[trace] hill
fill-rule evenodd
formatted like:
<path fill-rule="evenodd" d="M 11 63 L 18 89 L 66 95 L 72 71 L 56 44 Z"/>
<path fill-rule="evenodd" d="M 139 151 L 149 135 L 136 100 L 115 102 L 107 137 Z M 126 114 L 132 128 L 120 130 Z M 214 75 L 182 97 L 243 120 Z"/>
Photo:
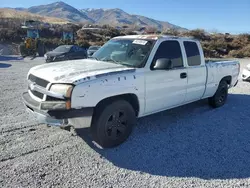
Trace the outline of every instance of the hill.
<path fill-rule="evenodd" d="M 0 8 L 0 18 L 12 18 L 24 20 L 34 19 L 42 22 L 58 24 L 64 24 L 68 23 L 68 21 L 63 19 L 54 17 L 42 16 L 37 14 L 33 14 L 29 12 L 16 10 L 12 9 L 4 8 Z"/>
<path fill-rule="evenodd" d="M 136 15 L 131 15 L 120 9 L 116 8 L 117 9 L 82 9 L 81 11 L 83 12 L 89 17 L 95 21 L 95 23 L 100 24 L 108 24 L 114 26 L 128 25 L 128 26 L 149 27 L 154 27 L 158 29 L 159 30 L 164 30 L 172 28 L 179 30 L 187 30 L 185 29 L 170 23 L 156 20 L 144 16 Z"/>

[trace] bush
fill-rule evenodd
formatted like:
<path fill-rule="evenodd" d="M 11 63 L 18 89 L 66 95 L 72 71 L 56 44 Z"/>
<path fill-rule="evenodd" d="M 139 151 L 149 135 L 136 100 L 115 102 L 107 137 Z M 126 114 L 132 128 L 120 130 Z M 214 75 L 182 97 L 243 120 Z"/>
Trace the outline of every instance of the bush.
<path fill-rule="evenodd" d="M 204 30 L 200 29 L 195 29 L 197 30 L 193 30 L 183 33 L 183 35 L 189 37 L 193 37 L 197 39 L 202 41 L 206 40 L 210 40 L 210 37 L 207 35 L 206 35 Z"/>
<path fill-rule="evenodd" d="M 90 46 L 89 42 L 83 39 L 80 39 L 76 41 L 76 44 L 84 48 L 88 48 Z"/>
<path fill-rule="evenodd" d="M 83 30 L 81 29 L 83 25 L 65 24 L 67 25 L 55 25 L 48 27 L 39 26 L 39 31 L 41 39 L 44 43 L 47 49 L 53 49 L 59 45 L 63 44 L 62 37 L 63 31 L 72 31 L 76 33 L 75 38 L 75 43 L 81 46 L 86 48 L 92 45 L 102 45 L 111 38 L 118 36 L 125 35 L 132 35 L 137 34 L 132 31 L 140 29 L 139 27 L 131 26 L 125 26 L 120 30 L 117 29 L 108 25 L 99 26 L 97 25 L 92 25 L 92 27 L 100 29 L 94 30 Z M 223 56 L 240 58 L 245 57 L 250 57 L 250 34 L 231 35 L 228 33 L 223 34 L 219 33 L 210 34 L 201 29 L 192 30 L 180 33 L 176 28 L 172 28 L 162 32 L 162 34 L 180 36 L 193 37 L 201 41 L 203 47 L 204 53 L 206 57 L 225 57 Z M 0 41 L 5 42 L 13 42 L 20 43 L 26 35 L 26 30 L 21 28 L 22 20 L 18 19 L 6 19 L 0 18 Z M 157 29 L 150 27 L 146 28 L 146 32 L 151 33 L 158 33 Z"/>
<path fill-rule="evenodd" d="M 239 50 L 233 50 L 229 52 L 229 56 L 237 58 L 250 57 L 250 44 L 245 47 Z"/>
<path fill-rule="evenodd" d="M 244 54 L 242 50 L 233 50 L 229 52 L 229 57 L 242 58 L 244 57 Z"/>

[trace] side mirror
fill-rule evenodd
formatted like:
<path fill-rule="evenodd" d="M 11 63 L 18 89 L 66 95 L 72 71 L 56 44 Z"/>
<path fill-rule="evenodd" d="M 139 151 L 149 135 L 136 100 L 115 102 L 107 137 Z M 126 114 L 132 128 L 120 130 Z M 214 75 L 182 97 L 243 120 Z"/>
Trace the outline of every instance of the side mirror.
<path fill-rule="evenodd" d="M 171 60 L 166 58 L 159 58 L 161 59 L 157 59 L 155 64 L 154 66 L 154 70 L 168 70 L 173 68 L 173 64 Z"/>

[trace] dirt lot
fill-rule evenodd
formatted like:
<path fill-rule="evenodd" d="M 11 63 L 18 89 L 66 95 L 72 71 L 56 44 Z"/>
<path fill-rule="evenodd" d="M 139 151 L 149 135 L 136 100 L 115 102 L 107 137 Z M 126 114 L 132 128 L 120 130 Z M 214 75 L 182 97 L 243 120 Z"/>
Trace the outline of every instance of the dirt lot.
<path fill-rule="evenodd" d="M 56 127 L 49 128 L 44 125 L 37 124 L 34 118 L 27 114 L 21 100 L 21 93 L 27 89 L 26 75 L 30 67 L 43 63 L 43 59 L 25 60 L 14 57 L 0 57 L 0 86 L 1 90 L 0 97 L 0 187 L 120 187 L 231 187 L 250 187 L 250 181 L 250 89 L 250 83 L 239 82 L 238 86 L 230 91 L 227 104 L 220 109 L 212 109 L 207 105 L 206 101 L 202 101 L 140 119 L 132 135 L 126 143 L 114 149 L 103 150 L 98 148 L 92 143 L 88 129 L 84 129 L 79 132 L 79 136 L 73 136 L 68 132 Z M 245 67 L 250 60 L 241 60 L 241 67 Z"/>

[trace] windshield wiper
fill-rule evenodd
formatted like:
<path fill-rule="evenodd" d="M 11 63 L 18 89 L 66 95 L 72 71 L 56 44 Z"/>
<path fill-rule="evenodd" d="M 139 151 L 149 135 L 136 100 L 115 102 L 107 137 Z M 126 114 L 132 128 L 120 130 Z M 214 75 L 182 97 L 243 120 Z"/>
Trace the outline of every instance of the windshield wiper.
<path fill-rule="evenodd" d="M 126 66 L 131 67 L 136 67 L 130 64 L 125 63 L 121 61 L 116 61 L 112 59 L 106 59 L 101 61 L 112 62 L 113 62 L 113 63 Z"/>
<path fill-rule="evenodd" d="M 121 65 L 127 66 L 130 67 L 134 67 L 135 69 L 136 66 L 129 64 L 125 63 L 121 63 Z"/>
<path fill-rule="evenodd" d="M 116 61 L 112 59 L 104 59 L 101 61 L 112 62 L 116 64 L 121 64 L 120 61 Z"/>

